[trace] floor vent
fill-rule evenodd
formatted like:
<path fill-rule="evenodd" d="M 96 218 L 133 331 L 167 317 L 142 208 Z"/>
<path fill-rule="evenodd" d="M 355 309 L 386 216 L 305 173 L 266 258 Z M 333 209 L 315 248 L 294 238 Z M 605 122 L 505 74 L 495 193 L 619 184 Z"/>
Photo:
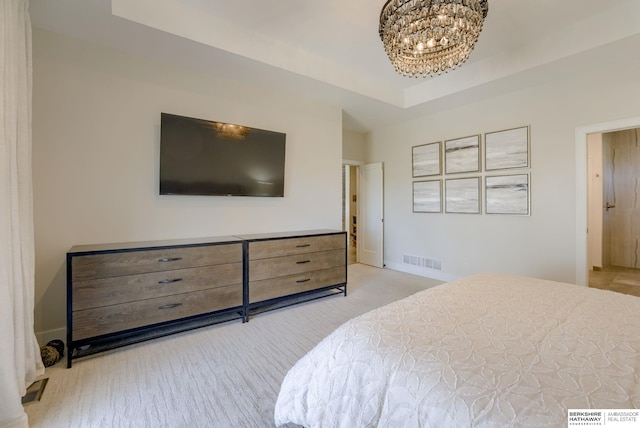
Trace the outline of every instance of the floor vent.
<path fill-rule="evenodd" d="M 427 268 L 437 270 L 442 270 L 442 261 L 440 260 L 423 257 L 404 254 L 403 257 L 403 263 Z"/>

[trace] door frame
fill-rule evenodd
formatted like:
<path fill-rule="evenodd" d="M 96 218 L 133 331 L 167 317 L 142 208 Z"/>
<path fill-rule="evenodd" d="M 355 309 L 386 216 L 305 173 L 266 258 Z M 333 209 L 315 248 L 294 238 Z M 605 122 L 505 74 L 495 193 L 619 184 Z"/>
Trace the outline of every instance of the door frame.
<path fill-rule="evenodd" d="M 577 127 L 575 131 L 576 175 L 576 223 L 576 284 L 581 285 L 588 286 L 588 264 L 587 227 L 588 197 L 588 177 L 587 138 L 588 134 L 612 132 L 636 128 L 640 128 L 640 116 Z"/>

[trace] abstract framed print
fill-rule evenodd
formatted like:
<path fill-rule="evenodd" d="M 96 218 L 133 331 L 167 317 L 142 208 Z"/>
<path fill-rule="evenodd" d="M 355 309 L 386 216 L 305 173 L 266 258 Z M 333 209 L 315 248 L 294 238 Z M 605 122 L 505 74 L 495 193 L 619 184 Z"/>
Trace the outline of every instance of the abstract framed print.
<path fill-rule="evenodd" d="M 512 174 L 514 175 L 485 176 L 485 212 L 488 214 L 505 214 L 526 215 L 530 214 L 530 174 Z"/>
<path fill-rule="evenodd" d="M 413 213 L 442 213 L 442 184 L 441 180 L 428 180 L 426 181 L 419 181 L 413 182 Z"/>
<path fill-rule="evenodd" d="M 427 144 L 415 146 L 412 147 L 412 168 L 413 170 L 412 177 L 419 177 L 437 175 L 441 175 L 441 142 L 436 142 Z"/>
<path fill-rule="evenodd" d="M 461 213 L 480 214 L 480 177 L 469 177 L 471 178 L 445 179 L 445 213 Z"/>
<path fill-rule="evenodd" d="M 515 168 L 524 168 L 529 167 L 529 154 L 530 148 L 529 139 L 529 126 L 526 126 L 517 128 L 494 132 L 486 133 L 484 146 L 485 150 L 485 171 Z"/>
<path fill-rule="evenodd" d="M 480 171 L 480 134 L 472 136 L 445 141 L 445 173 L 449 174 L 471 172 L 476 172 Z"/>

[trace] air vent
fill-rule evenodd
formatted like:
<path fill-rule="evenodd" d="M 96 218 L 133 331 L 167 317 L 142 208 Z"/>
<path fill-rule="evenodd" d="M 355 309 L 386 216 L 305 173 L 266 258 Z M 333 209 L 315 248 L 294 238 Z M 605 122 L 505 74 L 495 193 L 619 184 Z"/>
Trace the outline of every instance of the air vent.
<path fill-rule="evenodd" d="M 440 260 L 434 259 L 418 256 L 403 254 L 403 263 L 427 268 L 437 270 L 442 270 L 442 261 Z"/>

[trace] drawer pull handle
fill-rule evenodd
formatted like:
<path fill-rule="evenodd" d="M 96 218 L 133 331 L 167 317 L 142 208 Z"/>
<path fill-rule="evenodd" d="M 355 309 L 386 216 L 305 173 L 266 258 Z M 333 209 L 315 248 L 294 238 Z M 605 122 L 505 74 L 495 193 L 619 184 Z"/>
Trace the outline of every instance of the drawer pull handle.
<path fill-rule="evenodd" d="M 303 248 L 311 246 L 311 244 L 301 244 L 296 246 L 298 248 Z"/>
<path fill-rule="evenodd" d="M 159 262 L 169 262 L 182 260 L 182 257 L 169 257 L 167 258 L 162 258 L 157 261 Z"/>
<path fill-rule="evenodd" d="M 308 279 L 297 280 L 296 283 L 303 283 L 307 282 L 311 280 L 311 278 L 306 278 Z"/>
<path fill-rule="evenodd" d="M 170 309 L 178 307 L 182 305 L 182 303 L 175 303 L 171 304 L 167 304 L 159 306 L 158 309 L 164 310 L 165 309 Z"/>
<path fill-rule="evenodd" d="M 302 260 L 304 261 L 299 261 L 295 263 L 297 264 L 305 264 L 310 262 L 310 260 Z"/>
<path fill-rule="evenodd" d="M 176 278 L 172 279 L 167 279 L 159 281 L 158 280 L 158 284 L 167 284 L 172 283 L 179 282 L 183 280 L 182 278 Z"/>

